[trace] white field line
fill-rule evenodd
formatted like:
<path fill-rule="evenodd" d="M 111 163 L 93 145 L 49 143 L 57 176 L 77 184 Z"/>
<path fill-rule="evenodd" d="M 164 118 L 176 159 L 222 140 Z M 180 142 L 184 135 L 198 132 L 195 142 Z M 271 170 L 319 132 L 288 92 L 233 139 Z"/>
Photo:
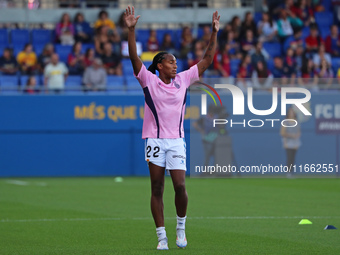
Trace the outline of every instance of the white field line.
<path fill-rule="evenodd" d="M 29 183 L 25 181 L 15 180 L 7 180 L 6 183 L 11 184 L 23 186 L 25 186 L 29 185 Z"/>
<path fill-rule="evenodd" d="M 340 216 L 228 216 L 223 216 L 219 217 L 188 217 L 188 220 L 253 220 L 262 219 L 266 220 L 271 219 L 328 219 L 333 219 L 340 218 Z M 63 218 L 55 219 L 0 219 L 0 223 L 4 223 L 9 222 L 7 223 L 24 222 L 22 223 L 29 222 L 51 222 L 74 221 L 109 221 L 132 220 L 152 220 L 152 217 L 139 217 L 137 218 L 67 218 L 61 219 Z M 176 219 L 176 217 L 165 217 L 165 219 Z"/>
<path fill-rule="evenodd" d="M 40 186 L 44 187 L 47 186 L 47 183 L 43 182 L 30 182 L 18 180 L 7 180 L 6 183 L 15 185 L 24 186 L 33 185 Z"/>

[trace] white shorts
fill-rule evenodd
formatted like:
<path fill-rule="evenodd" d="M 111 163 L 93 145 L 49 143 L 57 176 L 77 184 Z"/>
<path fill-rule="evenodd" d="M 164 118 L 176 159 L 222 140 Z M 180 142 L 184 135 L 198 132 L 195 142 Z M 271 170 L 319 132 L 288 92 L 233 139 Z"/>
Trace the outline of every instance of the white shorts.
<path fill-rule="evenodd" d="M 161 167 L 165 167 L 167 171 L 168 170 L 186 170 L 186 143 L 184 138 L 169 139 L 163 138 L 146 138 L 145 141 L 145 160 L 154 164 Z"/>

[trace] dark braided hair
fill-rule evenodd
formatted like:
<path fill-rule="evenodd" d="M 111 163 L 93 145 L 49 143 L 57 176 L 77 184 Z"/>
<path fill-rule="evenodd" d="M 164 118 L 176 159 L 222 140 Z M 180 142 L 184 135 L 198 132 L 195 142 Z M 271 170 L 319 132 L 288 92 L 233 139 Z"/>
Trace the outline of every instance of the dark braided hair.
<path fill-rule="evenodd" d="M 148 68 L 149 71 L 155 74 L 158 69 L 157 64 L 162 62 L 163 59 L 165 59 L 165 55 L 169 54 L 168 53 L 164 51 L 162 51 L 155 55 L 154 59 L 153 57 L 153 61 L 152 63 Z"/>

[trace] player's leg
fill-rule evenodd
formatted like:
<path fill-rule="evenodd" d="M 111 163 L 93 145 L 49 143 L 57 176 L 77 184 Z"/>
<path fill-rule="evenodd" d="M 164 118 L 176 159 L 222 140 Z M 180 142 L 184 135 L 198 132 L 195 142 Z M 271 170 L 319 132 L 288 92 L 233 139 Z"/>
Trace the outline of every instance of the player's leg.
<path fill-rule="evenodd" d="M 176 245 L 181 248 L 183 248 L 187 246 L 187 241 L 185 233 L 186 212 L 187 212 L 188 197 L 185 186 L 185 175 L 186 171 L 184 170 L 171 170 L 170 172 L 175 192 L 175 203 L 177 215 L 176 238 Z"/>
<path fill-rule="evenodd" d="M 176 208 L 177 216 L 181 217 L 185 217 L 186 215 L 188 201 L 188 197 L 187 192 L 185 186 L 185 177 L 186 171 L 182 170 L 171 170 L 170 173 L 172 180 L 175 193 L 175 204 Z"/>
<path fill-rule="evenodd" d="M 163 213 L 164 207 L 163 201 L 164 183 L 165 167 L 161 167 L 156 165 L 152 163 L 149 163 L 149 167 L 151 183 L 151 209 L 153 217 L 156 227 L 156 231 L 158 239 L 158 243 L 157 250 L 168 250 L 168 240 L 166 234 L 164 222 L 164 211 Z"/>
<path fill-rule="evenodd" d="M 157 249 L 168 249 L 168 242 L 167 238 L 164 224 L 163 203 L 164 179 L 165 171 L 165 155 L 163 143 L 163 139 L 147 139 L 145 149 L 145 158 L 148 163 L 150 173 L 151 187 L 151 209 L 154 220 L 156 227 L 156 231 L 158 239 L 158 244 Z"/>
<path fill-rule="evenodd" d="M 163 202 L 164 180 L 165 171 L 165 167 L 161 167 L 156 165 L 152 163 L 149 163 L 149 167 L 151 183 L 151 209 L 155 224 L 157 228 L 160 227 L 164 226 L 164 216 L 163 211 L 164 207 Z"/>

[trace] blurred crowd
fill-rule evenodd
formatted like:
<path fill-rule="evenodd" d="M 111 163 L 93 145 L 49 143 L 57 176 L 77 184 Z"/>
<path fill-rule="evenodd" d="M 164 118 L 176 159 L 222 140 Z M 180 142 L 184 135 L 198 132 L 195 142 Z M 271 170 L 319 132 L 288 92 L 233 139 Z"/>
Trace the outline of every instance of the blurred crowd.
<path fill-rule="evenodd" d="M 271 2 L 263 1 L 263 12 L 254 14 L 248 11 L 244 17 L 234 16 L 229 23 L 225 24 L 218 34 L 218 48 L 214 57 L 214 62 L 209 69 L 205 77 L 222 78 L 231 78 L 241 89 L 245 90 L 250 86 L 259 89 L 270 89 L 273 85 L 278 86 L 286 85 L 297 86 L 302 86 L 315 90 L 321 89 L 317 84 L 323 84 L 323 88 L 332 88 L 335 78 L 340 78 L 340 69 L 332 64 L 334 59 L 340 58 L 340 48 L 339 19 L 331 11 L 324 8 L 322 1 L 310 0 L 287 0 Z M 51 42 L 46 44 L 40 55 L 35 53 L 34 45 L 27 43 L 15 57 L 11 48 L 5 48 L 0 59 L 0 72 L 4 75 L 25 75 L 30 77 L 25 85 L 33 87 L 35 76 L 40 75 L 44 77 L 43 82 L 50 89 L 63 90 L 68 75 L 75 75 L 82 76 L 83 90 L 104 90 L 107 82 L 107 76 L 130 76 L 134 74 L 124 72 L 123 61 L 127 56 L 122 53 L 122 42 L 127 41 L 127 29 L 123 20 L 123 12 L 116 24 L 109 16 L 106 10 L 99 11 L 97 20 L 93 25 L 86 21 L 82 13 L 77 13 L 73 20 L 68 13 L 64 13 L 55 28 Z M 158 34 L 159 30 L 143 30 L 148 34 L 137 38 L 140 42 L 144 52 L 155 53 L 159 51 L 167 51 L 175 55 L 180 63 L 178 71 L 182 71 L 198 63 L 203 56 L 211 35 L 211 23 L 200 27 L 198 35 L 194 37 L 191 27 L 184 26 L 178 34 L 169 32 L 163 33 L 161 39 Z M 65 60 L 61 61 L 55 49 L 56 45 L 72 46 L 71 50 Z M 317 15 L 329 18 L 324 22 L 318 23 Z"/>

